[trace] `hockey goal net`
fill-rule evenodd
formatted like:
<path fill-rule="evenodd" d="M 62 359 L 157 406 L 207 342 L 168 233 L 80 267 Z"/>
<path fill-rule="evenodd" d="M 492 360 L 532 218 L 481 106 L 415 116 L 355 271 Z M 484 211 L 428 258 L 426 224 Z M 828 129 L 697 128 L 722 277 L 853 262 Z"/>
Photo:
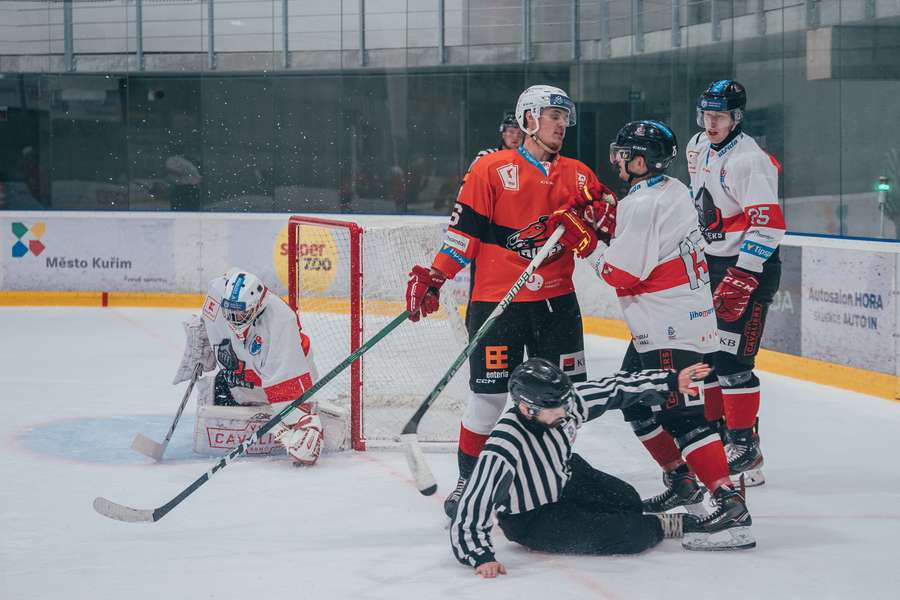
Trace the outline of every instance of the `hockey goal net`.
<path fill-rule="evenodd" d="M 443 238 L 444 226 L 434 220 L 412 225 L 381 225 L 293 215 L 288 226 L 288 268 L 290 305 L 299 312 L 302 328 L 310 337 L 318 375 L 326 374 L 387 323 L 405 310 L 405 290 L 410 268 L 415 264 L 429 265 Z M 316 394 L 316 398 L 340 405 L 349 410 L 352 447 L 357 450 L 396 444 L 405 423 L 466 345 L 466 334 L 459 307 L 465 305 L 468 288 L 464 277 L 443 287 L 440 312 L 416 323 L 404 323 Z M 419 440 L 441 443 L 433 447 L 447 447 L 458 438 L 459 421 L 468 393 L 468 367 L 461 368 L 419 425 Z"/>

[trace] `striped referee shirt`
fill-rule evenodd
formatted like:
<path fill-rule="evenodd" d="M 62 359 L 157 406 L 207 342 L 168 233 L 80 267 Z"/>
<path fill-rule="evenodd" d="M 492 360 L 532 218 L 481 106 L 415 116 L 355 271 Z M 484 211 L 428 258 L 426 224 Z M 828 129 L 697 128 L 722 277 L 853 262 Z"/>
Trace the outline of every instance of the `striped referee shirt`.
<path fill-rule="evenodd" d="M 577 431 L 585 422 L 598 417 L 608 410 L 626 408 L 643 400 L 647 403 L 657 404 L 664 401 L 666 391 L 677 391 L 677 373 L 666 370 L 646 370 L 637 372 L 622 371 L 601 379 L 574 384 L 575 397 L 567 418 L 560 426 L 551 429 L 528 427 L 514 406 L 504 413 L 489 436 L 461 498 L 456 516 L 450 528 L 452 550 L 461 563 L 475 567 L 495 560 L 490 534 L 493 518 L 492 512 L 509 515 L 525 512 L 558 500 L 571 475 L 569 464 Z"/>

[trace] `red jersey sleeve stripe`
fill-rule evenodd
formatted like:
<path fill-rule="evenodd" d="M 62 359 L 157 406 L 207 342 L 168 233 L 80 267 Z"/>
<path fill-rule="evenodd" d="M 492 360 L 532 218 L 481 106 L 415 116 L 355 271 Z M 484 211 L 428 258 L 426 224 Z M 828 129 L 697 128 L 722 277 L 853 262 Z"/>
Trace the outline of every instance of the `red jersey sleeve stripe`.
<path fill-rule="evenodd" d="M 310 373 L 306 373 L 297 377 L 289 379 L 264 389 L 269 403 L 273 404 L 286 401 L 292 401 L 298 398 L 304 391 L 312 386 L 312 381 Z"/>
<path fill-rule="evenodd" d="M 743 212 L 750 227 L 765 227 L 775 229 L 786 230 L 786 225 L 780 205 L 776 204 L 761 204 L 746 206 Z"/>
<path fill-rule="evenodd" d="M 610 285 L 619 289 L 625 289 L 630 288 L 640 283 L 640 279 L 624 270 L 618 268 L 607 262 L 603 267 L 601 277 Z"/>

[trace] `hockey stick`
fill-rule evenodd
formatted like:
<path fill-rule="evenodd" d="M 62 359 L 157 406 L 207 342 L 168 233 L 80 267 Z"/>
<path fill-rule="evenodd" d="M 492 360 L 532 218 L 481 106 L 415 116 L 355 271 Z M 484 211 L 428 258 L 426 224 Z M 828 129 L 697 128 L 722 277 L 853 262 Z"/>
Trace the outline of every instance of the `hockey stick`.
<path fill-rule="evenodd" d="M 221 459 L 206 472 L 166 504 L 154 509 L 138 509 L 119 504 L 98 496 L 93 503 L 94 509 L 102 515 L 112 519 L 127 522 L 155 522 L 159 520 L 231 462 L 246 453 L 247 449 L 256 442 L 293 410 L 308 399 L 393 330 L 409 318 L 410 312 L 404 311 L 324 376 L 298 398 L 272 417 L 247 439 Z"/>
<path fill-rule="evenodd" d="M 158 443 L 138 432 L 134 438 L 131 446 L 134 450 L 157 461 L 161 460 L 166 449 L 171 439 L 194 386 L 202 371 L 202 365 L 198 363 L 195 368 L 176 414 L 173 422 L 163 442 Z"/>
<path fill-rule="evenodd" d="M 404 445 L 408 465 L 420 493 L 427 496 L 435 493 L 437 489 L 436 481 L 426 461 L 418 440 L 417 431 L 420 421 L 449 382 L 491 327 L 517 295 L 521 288 L 547 257 L 565 231 L 561 224 L 540 249 L 509 291 L 471 338 L 468 344 L 455 360 L 449 369 L 421 404 L 402 430 L 400 438 Z"/>

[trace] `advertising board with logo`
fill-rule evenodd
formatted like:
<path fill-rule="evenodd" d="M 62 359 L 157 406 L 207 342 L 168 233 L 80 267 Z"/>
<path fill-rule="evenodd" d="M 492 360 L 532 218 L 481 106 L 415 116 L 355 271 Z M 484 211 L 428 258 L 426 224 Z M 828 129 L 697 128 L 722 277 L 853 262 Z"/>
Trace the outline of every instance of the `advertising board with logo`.
<path fill-rule="evenodd" d="M 4 217 L 1 221 L 6 249 L 0 260 L 0 282 L 5 290 L 57 290 L 76 291 L 109 290 L 163 292 L 172 290 L 175 277 L 175 268 L 172 220 L 70 216 L 43 213 L 33 218 Z"/>
<path fill-rule="evenodd" d="M 899 254 L 880 253 L 841 249 L 805 247 L 803 251 L 802 270 L 802 349 L 803 356 L 896 375 L 897 365 L 897 261 Z"/>

